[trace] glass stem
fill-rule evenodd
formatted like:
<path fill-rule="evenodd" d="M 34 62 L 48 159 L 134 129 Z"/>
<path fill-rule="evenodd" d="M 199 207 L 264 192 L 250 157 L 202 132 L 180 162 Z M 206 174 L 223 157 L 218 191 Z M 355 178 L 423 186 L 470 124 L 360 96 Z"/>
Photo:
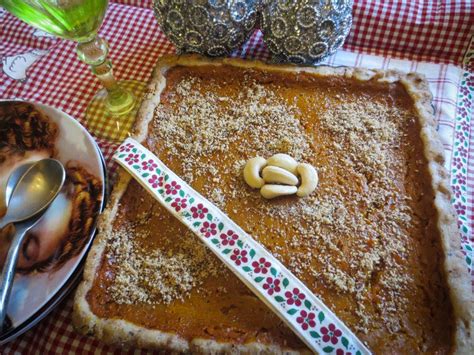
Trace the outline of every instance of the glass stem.
<path fill-rule="evenodd" d="M 130 112 L 134 107 L 136 100 L 132 93 L 121 88 L 118 84 L 113 74 L 112 65 L 111 61 L 108 58 L 108 43 L 97 35 L 94 38 L 88 41 L 78 43 L 76 49 L 79 59 L 85 63 L 90 65 L 92 71 L 103 85 L 107 92 L 107 107 L 111 114 L 122 115 Z"/>

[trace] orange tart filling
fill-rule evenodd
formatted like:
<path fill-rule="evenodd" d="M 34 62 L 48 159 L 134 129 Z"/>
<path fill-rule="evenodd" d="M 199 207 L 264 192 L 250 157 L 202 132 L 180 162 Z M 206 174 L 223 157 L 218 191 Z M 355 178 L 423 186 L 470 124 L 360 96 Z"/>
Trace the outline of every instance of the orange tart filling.
<path fill-rule="evenodd" d="M 442 266 L 443 256 L 433 200 L 434 195 L 420 136 L 420 125 L 413 101 L 400 82 L 388 83 L 298 73 L 270 72 L 257 69 L 205 65 L 192 67 L 176 66 L 165 72 L 166 84 L 143 143 L 178 175 L 222 210 L 248 233 L 261 243 L 309 287 L 375 353 L 449 353 L 453 345 L 454 319 Z M 86 297 L 92 312 L 101 319 L 124 319 L 138 326 L 178 335 L 189 341 L 200 338 L 235 344 L 262 343 L 297 350 L 305 349 L 304 344 L 189 231 L 167 212 L 136 181 L 130 181 L 121 199 L 93 284 Z M 307 197 L 288 196 L 267 200 L 244 182 L 242 171 L 246 161 L 256 156 L 268 157 L 281 152 L 318 168 L 319 187 Z M 203 226 L 209 234 L 218 235 L 215 225 L 206 221 Z M 153 183 L 168 189 L 180 189 L 157 179 Z M 298 294 L 288 290 L 288 302 L 298 302 Z M 254 260 L 252 267 L 266 268 Z M 197 207 L 195 213 L 205 213 Z"/>

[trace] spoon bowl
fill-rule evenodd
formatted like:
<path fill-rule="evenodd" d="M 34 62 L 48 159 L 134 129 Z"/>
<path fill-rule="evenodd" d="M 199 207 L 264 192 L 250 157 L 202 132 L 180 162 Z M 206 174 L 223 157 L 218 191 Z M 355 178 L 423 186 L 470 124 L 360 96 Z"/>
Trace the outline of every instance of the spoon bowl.
<path fill-rule="evenodd" d="M 5 192 L 5 207 L 9 205 L 9 202 L 13 191 L 20 180 L 25 173 L 34 163 L 35 162 L 29 162 L 31 163 L 26 163 L 19 166 L 12 172 L 7 181 Z"/>
<path fill-rule="evenodd" d="M 0 225 L 4 225 L 27 220 L 44 211 L 56 197 L 60 190 L 65 180 L 65 171 L 63 166 L 58 160 L 52 159 L 44 159 L 24 168 L 23 165 L 15 170 L 7 184 L 6 199 L 7 212 L 3 219 L 3 221 Z M 21 176 L 13 189 L 9 190 L 10 186 L 10 180 L 12 180 L 12 184 L 17 175 Z M 20 174 L 23 169 L 27 170 Z"/>

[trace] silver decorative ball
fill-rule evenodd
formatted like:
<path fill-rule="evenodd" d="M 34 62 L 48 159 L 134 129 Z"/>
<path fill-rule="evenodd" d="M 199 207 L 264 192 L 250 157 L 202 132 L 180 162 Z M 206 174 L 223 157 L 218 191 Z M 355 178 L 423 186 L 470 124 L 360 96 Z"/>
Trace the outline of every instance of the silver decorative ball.
<path fill-rule="evenodd" d="M 262 30 L 265 42 L 275 62 L 292 62 L 296 64 L 310 64 L 319 62 L 336 51 L 342 45 L 350 30 L 352 22 L 352 0 L 275 0 L 266 2 L 262 12 Z"/>
<path fill-rule="evenodd" d="M 249 36 L 253 30 L 257 19 L 257 9 L 259 1 L 249 0 L 198 0 L 194 1 L 180 0 L 154 0 L 154 11 L 162 30 L 170 41 L 174 43 L 179 53 L 192 52 L 210 56 L 219 56 L 228 55 L 234 49 L 240 46 Z"/>

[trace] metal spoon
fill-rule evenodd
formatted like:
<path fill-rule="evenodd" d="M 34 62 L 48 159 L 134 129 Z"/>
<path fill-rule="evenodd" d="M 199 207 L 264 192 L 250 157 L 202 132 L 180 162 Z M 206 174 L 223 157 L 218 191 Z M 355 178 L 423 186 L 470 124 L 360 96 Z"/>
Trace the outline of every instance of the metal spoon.
<path fill-rule="evenodd" d="M 0 332 L 3 331 L 3 325 L 5 318 L 14 277 L 20 248 L 25 235 L 36 223 L 57 195 L 63 186 L 66 174 L 63 166 L 59 161 L 52 159 L 45 159 L 35 163 L 25 171 L 14 188 L 7 205 L 7 212 L 0 224 L 0 228 L 10 223 L 15 223 L 16 233 L 11 243 L 3 268 L 0 280 Z"/>

